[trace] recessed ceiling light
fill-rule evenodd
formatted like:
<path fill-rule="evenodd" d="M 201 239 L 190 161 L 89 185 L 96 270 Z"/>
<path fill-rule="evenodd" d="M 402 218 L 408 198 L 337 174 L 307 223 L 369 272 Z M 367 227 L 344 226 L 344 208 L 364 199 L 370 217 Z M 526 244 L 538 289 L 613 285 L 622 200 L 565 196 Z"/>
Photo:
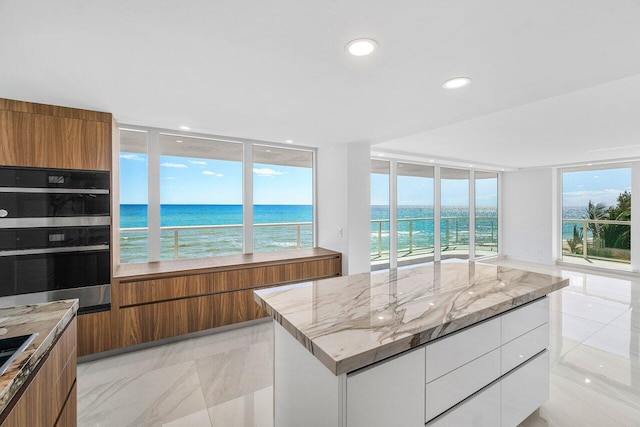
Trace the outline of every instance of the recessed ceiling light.
<path fill-rule="evenodd" d="M 592 166 L 593 164 L 592 163 L 588 163 L 587 166 Z"/>
<path fill-rule="evenodd" d="M 434 163 L 436 161 L 432 159 L 428 161 L 431 163 Z"/>
<path fill-rule="evenodd" d="M 293 140 L 288 139 L 284 142 L 289 143 L 293 143 Z"/>
<path fill-rule="evenodd" d="M 504 167 L 503 169 L 502 167 L 501 171 L 505 171 Z"/>
<path fill-rule="evenodd" d="M 349 42 L 346 46 L 347 51 L 351 54 L 355 56 L 365 56 L 371 54 L 375 50 L 377 46 L 377 42 L 371 39 L 357 39 Z"/>
<path fill-rule="evenodd" d="M 270 149 L 266 149 L 266 152 L 269 153 L 272 151 Z"/>
<path fill-rule="evenodd" d="M 180 128 L 179 129 L 187 131 L 192 129 L 188 126 L 182 125 L 178 127 Z"/>
<path fill-rule="evenodd" d="M 473 164 L 469 164 L 468 167 L 473 167 L 474 165 Z"/>
<path fill-rule="evenodd" d="M 180 140 L 176 140 L 177 143 L 181 143 L 184 141 Z"/>
<path fill-rule="evenodd" d="M 467 77 L 457 77 L 448 80 L 443 83 L 442 86 L 447 89 L 455 89 L 464 87 L 471 83 L 471 79 Z"/>

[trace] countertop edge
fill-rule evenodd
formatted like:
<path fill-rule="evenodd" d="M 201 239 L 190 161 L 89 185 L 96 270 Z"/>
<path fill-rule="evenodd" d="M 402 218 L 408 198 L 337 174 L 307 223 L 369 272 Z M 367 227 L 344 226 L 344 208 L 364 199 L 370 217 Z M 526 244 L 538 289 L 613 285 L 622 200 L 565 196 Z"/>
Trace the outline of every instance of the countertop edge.
<path fill-rule="evenodd" d="M 57 301 L 54 303 L 59 303 L 63 302 L 72 304 L 66 310 L 60 319 L 38 346 L 37 348 L 29 353 L 27 349 L 14 363 L 18 363 L 23 365 L 18 372 L 0 392 L 0 419 L 4 417 L 4 412 L 25 383 L 62 334 L 70 323 L 76 314 L 79 306 L 78 299 L 68 300 Z M 53 303 L 43 303 L 45 304 L 28 305 L 24 307 L 31 307 L 42 306 Z"/>

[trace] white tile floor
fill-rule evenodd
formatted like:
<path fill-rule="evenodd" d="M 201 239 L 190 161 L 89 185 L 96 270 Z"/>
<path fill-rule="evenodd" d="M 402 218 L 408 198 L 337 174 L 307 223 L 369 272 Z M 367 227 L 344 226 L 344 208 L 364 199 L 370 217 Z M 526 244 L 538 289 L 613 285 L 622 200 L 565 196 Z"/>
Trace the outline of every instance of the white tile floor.
<path fill-rule="evenodd" d="M 272 368 L 273 338 L 271 322 L 266 322 L 233 330 L 182 341 L 78 365 L 78 398 L 79 426 L 198 426 L 251 427 L 272 426 Z M 640 279 L 580 273 L 558 268 L 503 260 L 504 265 L 562 275 L 571 279 L 571 285 L 551 296 L 550 339 L 552 358 L 550 399 L 521 425 L 526 427 L 537 426 L 640 426 Z"/>

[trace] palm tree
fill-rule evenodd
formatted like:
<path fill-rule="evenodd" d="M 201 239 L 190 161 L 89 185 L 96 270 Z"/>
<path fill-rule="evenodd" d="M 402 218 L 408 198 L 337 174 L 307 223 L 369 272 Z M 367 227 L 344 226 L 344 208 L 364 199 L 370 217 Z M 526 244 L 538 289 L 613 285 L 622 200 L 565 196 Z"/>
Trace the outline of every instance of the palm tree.
<path fill-rule="evenodd" d="M 607 206 L 603 203 L 599 203 L 595 204 L 590 200 L 588 204 L 587 211 L 587 219 L 592 220 L 604 220 L 609 219 L 609 212 Z M 590 222 L 587 227 L 592 231 L 594 242 L 594 247 L 599 247 L 601 240 L 603 236 L 603 229 L 601 224 Z"/>
<path fill-rule="evenodd" d="M 577 252 L 578 246 L 582 244 L 582 230 L 578 230 L 576 225 L 574 225 L 573 230 L 573 237 L 570 239 L 566 239 L 568 247 L 569 245 L 570 253 L 572 254 L 576 254 Z"/>

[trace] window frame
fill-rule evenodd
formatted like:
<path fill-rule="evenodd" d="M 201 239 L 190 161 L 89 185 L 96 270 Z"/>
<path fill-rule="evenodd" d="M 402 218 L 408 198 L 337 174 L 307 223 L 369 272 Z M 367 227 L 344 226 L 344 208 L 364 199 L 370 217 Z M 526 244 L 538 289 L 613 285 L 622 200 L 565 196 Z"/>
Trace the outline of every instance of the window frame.
<path fill-rule="evenodd" d="M 386 156 L 382 158 L 373 154 L 369 160 L 385 161 L 390 163 L 389 183 L 390 187 L 389 196 L 390 222 L 389 233 L 390 237 L 397 236 L 397 177 L 397 163 L 434 167 L 434 249 L 433 262 L 441 261 L 441 237 L 440 233 L 441 221 L 441 169 L 444 168 L 468 171 L 469 229 L 469 250 L 468 257 L 469 261 L 494 259 L 501 256 L 502 216 L 502 171 L 480 168 L 470 168 L 455 164 L 447 164 L 430 161 L 425 162 L 403 158 L 397 158 Z M 497 177 L 497 253 L 477 257 L 475 253 L 475 212 L 476 208 L 475 189 L 475 176 L 476 172 L 496 173 Z M 377 265 L 371 264 L 371 270 L 377 270 L 398 267 L 397 256 L 397 239 L 390 239 L 389 246 L 389 262 Z M 415 263 L 431 262 L 417 259 Z"/>
<path fill-rule="evenodd" d="M 317 246 L 317 148 L 290 144 L 224 136 L 171 129 L 159 128 L 127 124 L 118 124 L 118 131 L 125 130 L 147 132 L 148 187 L 147 202 L 148 247 L 147 260 L 142 263 L 160 261 L 160 161 L 161 153 L 160 134 L 168 134 L 178 137 L 199 138 L 241 144 L 243 148 L 242 167 L 242 199 L 243 212 L 242 225 L 243 245 L 242 254 L 253 254 L 253 146 L 256 145 L 310 152 L 312 156 L 312 219 L 313 247 Z M 113 262 L 118 265 L 122 264 L 120 257 L 120 167 L 119 156 L 122 150 L 119 143 L 113 146 L 114 163 L 112 167 L 117 190 L 112 191 L 113 205 L 113 223 L 117 240 L 113 245 L 116 249 Z"/>

